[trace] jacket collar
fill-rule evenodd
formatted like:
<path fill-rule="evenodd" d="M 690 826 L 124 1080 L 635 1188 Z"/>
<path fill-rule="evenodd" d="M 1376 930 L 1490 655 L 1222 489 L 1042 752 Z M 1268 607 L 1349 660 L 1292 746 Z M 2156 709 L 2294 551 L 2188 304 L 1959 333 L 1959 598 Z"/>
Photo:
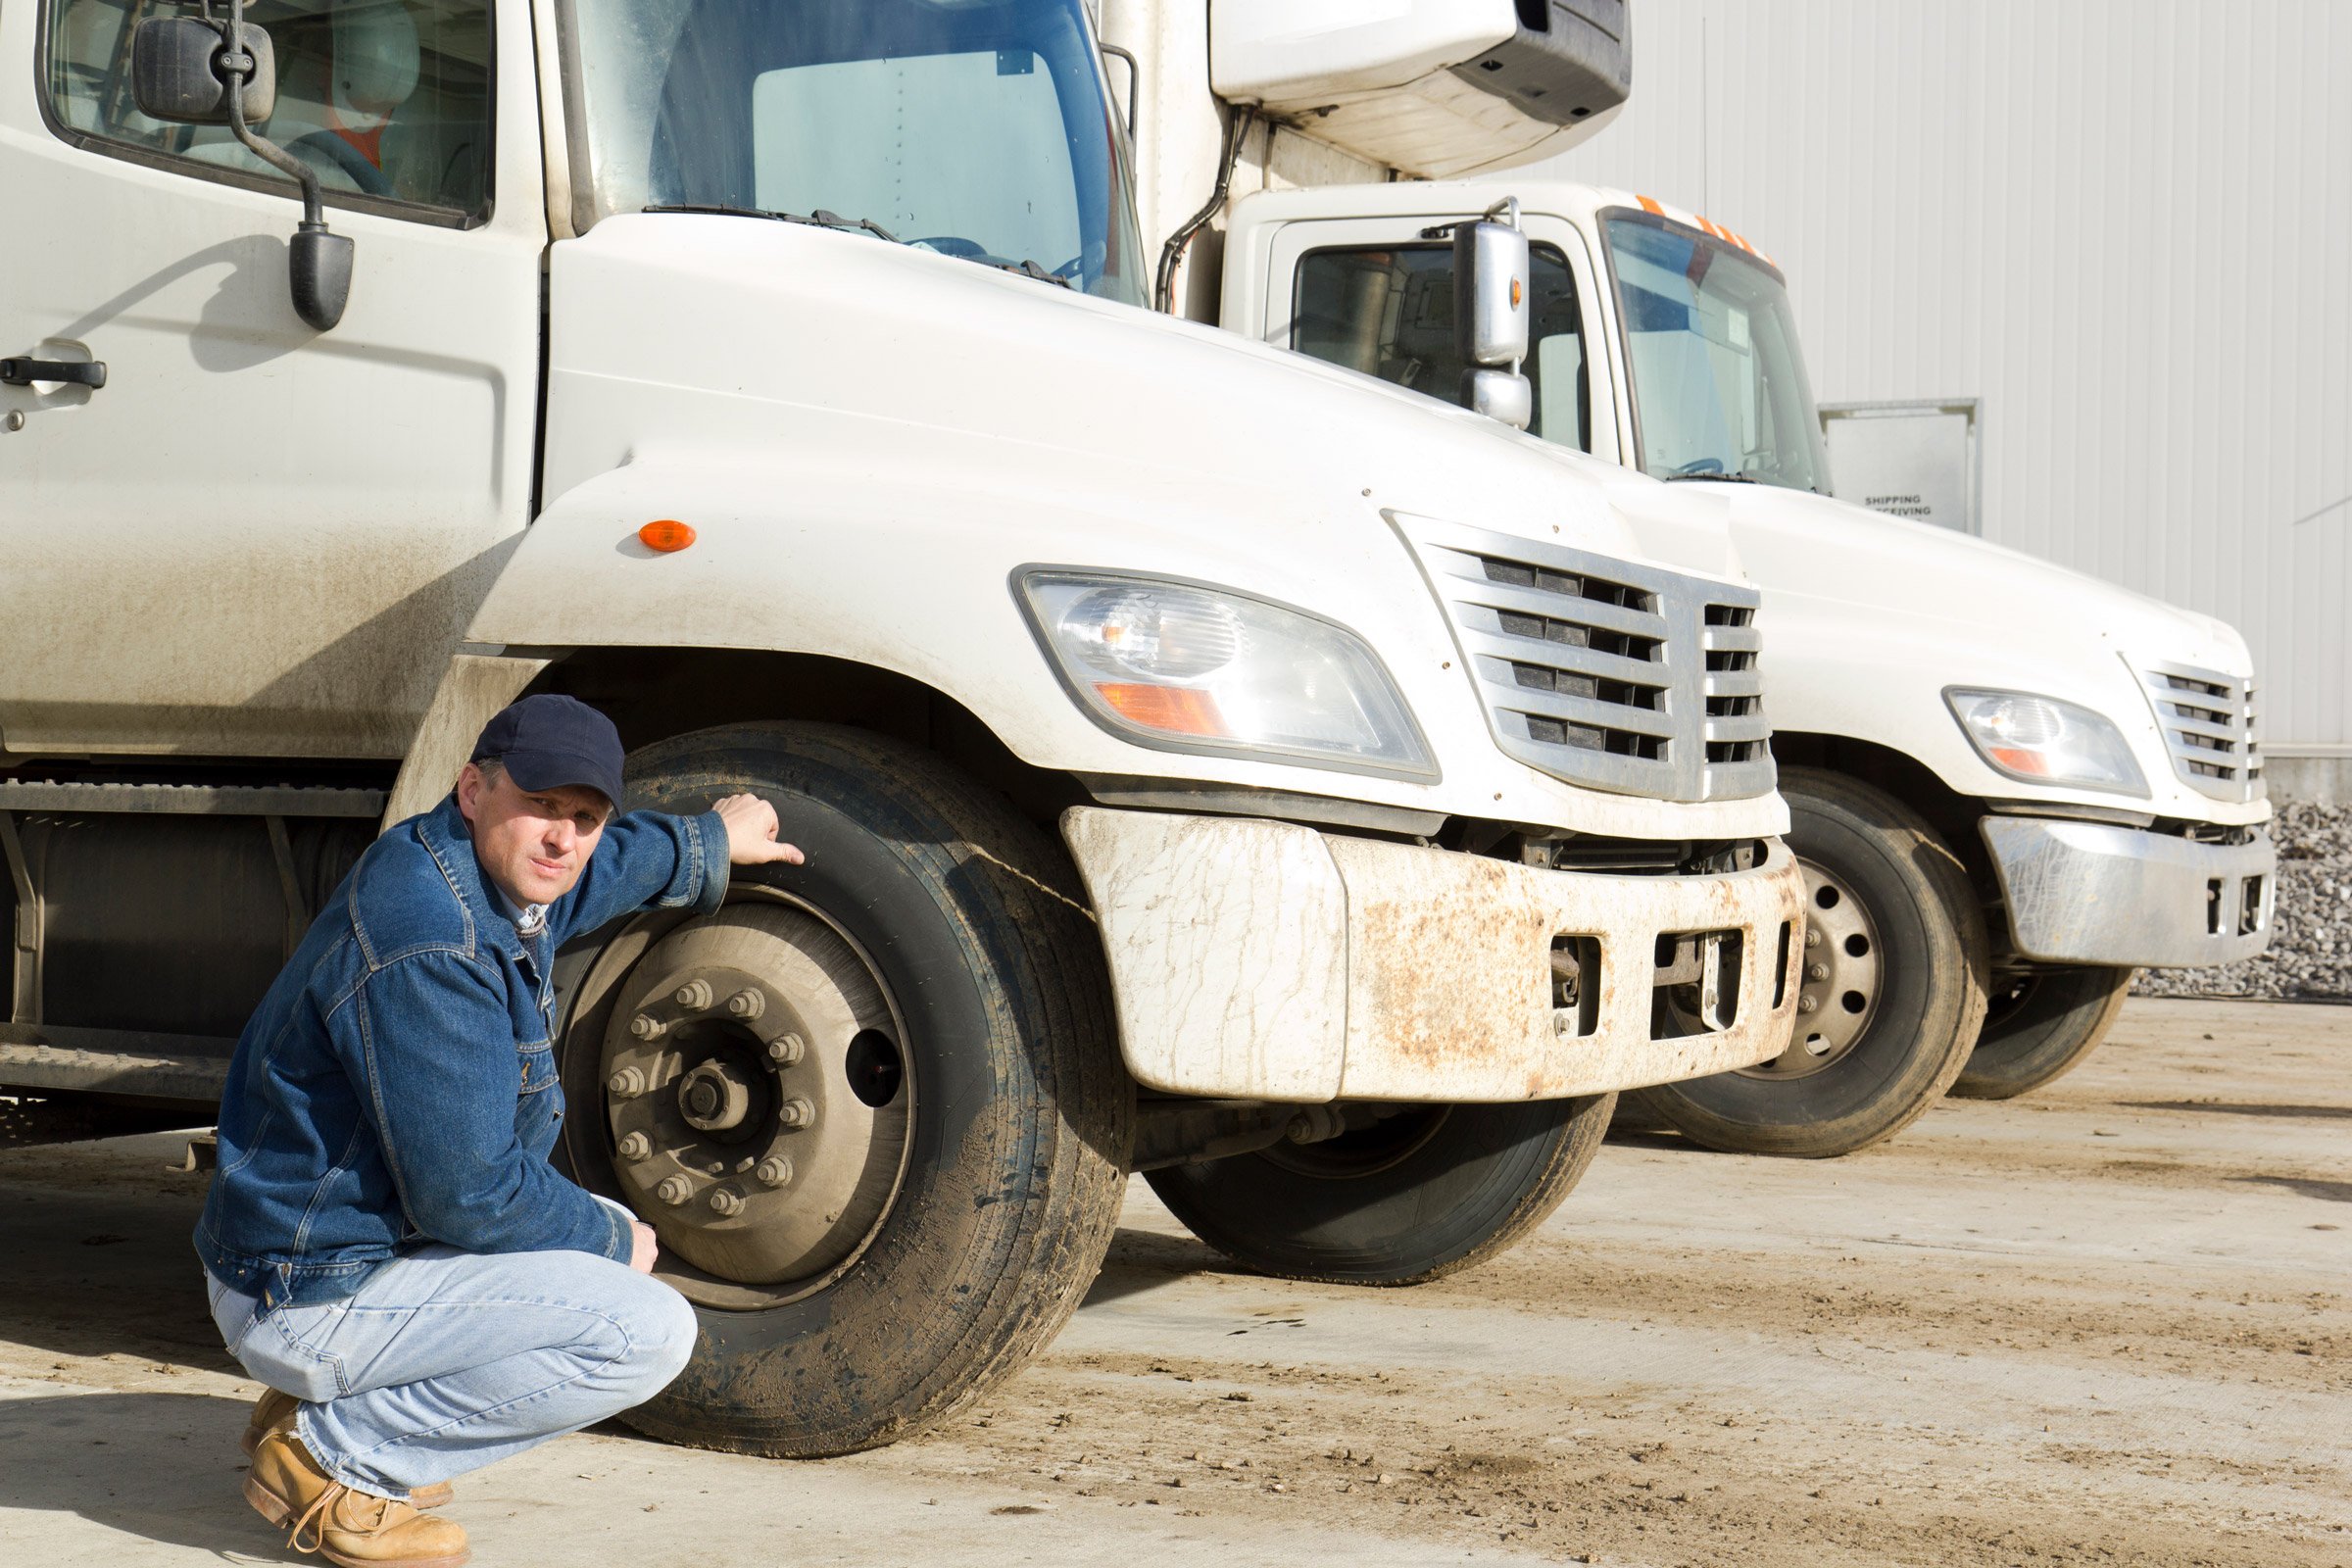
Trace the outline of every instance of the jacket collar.
<path fill-rule="evenodd" d="M 487 943 L 517 960 L 530 955 L 514 922 L 506 916 L 493 890 L 485 881 L 471 841 L 470 832 L 453 791 L 432 810 L 416 819 L 419 838 L 438 865 L 465 913 L 474 942 Z"/>

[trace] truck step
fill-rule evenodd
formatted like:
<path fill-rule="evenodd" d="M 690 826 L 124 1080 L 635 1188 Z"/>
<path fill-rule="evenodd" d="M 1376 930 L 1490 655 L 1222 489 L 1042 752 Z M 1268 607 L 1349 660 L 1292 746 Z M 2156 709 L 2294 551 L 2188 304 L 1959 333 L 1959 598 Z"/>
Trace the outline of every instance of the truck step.
<path fill-rule="evenodd" d="M 223 1088 L 236 1042 L 232 1039 L 120 1030 L 0 1023 L 0 1089 L 41 1092 L 71 1091 L 217 1103 Z"/>

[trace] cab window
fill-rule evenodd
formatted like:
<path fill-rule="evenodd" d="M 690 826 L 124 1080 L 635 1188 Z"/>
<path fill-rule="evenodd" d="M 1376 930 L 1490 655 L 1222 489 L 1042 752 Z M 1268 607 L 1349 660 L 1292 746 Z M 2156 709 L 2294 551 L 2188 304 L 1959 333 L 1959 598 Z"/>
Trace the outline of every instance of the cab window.
<path fill-rule="evenodd" d="M 1453 340 L 1453 270 L 1450 244 L 1326 249 L 1309 252 L 1298 265 L 1292 347 L 1299 351 L 1450 402 L 1457 402 L 1464 366 Z M 1535 387 L 1533 433 L 1559 444 L 1589 451 L 1590 404 L 1578 296 L 1565 257 L 1555 246 L 1532 246 L 1533 313 L 1530 359 L 1521 367 Z"/>
<path fill-rule="evenodd" d="M 489 197 L 492 19 L 488 0 L 253 0 L 245 16 L 270 33 L 276 66 L 276 104 L 269 121 L 255 128 L 318 172 L 323 190 L 422 208 L 463 220 L 485 216 Z M 51 120 L 71 141 L 201 173 L 220 172 L 282 186 L 292 182 L 237 142 L 228 127 L 167 124 L 145 117 L 133 103 L 130 73 L 133 28 L 149 16 L 202 15 L 201 5 L 139 0 L 51 0 L 42 73 Z"/>

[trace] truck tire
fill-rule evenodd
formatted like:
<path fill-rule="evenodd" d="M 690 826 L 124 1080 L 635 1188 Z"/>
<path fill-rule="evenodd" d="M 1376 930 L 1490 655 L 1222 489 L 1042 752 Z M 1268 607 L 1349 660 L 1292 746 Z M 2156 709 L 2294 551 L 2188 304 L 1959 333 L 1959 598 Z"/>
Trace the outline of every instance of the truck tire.
<path fill-rule="evenodd" d="M 2125 1004 L 2135 969 L 2076 966 L 2015 973 L 1996 978 L 1980 1039 L 1949 1093 L 1958 1098 L 2005 1101 L 2043 1086 L 2071 1070 L 2105 1038 Z"/>
<path fill-rule="evenodd" d="M 1556 1209 L 1592 1159 L 1609 1123 L 1614 1095 L 1561 1101 L 1406 1107 L 1369 1127 L 1321 1143 L 1277 1148 L 1203 1163 L 1152 1170 L 1146 1179 L 1172 1213 L 1205 1244 L 1247 1267 L 1274 1276 L 1334 1283 L 1396 1286 L 1431 1281 L 1496 1255 Z"/>
<path fill-rule="evenodd" d="M 583 939 L 563 956 L 564 1154 L 573 1179 L 633 1208 L 662 1238 L 660 1273 L 695 1302 L 701 1330 L 692 1361 L 667 1391 L 623 1417 L 649 1436 L 776 1458 L 839 1455 L 911 1435 L 1018 1367 L 1055 1333 L 1097 1274 L 1119 1213 L 1133 1124 L 1133 1087 L 1115 1054 L 1102 952 L 1065 853 L 1003 802 L 931 755 L 856 729 L 773 722 L 705 730 L 654 745 L 629 760 L 629 807 L 691 812 L 739 790 L 768 799 L 807 864 L 737 868 L 725 906 L 710 917 L 652 910 Z"/>
<path fill-rule="evenodd" d="M 1986 1006 L 1989 944 L 1982 911 L 1961 864 L 1927 822 L 1898 800 L 1869 785 L 1816 768 L 1783 768 L 1780 786 L 1792 813 L 1788 842 L 1804 868 L 1809 896 L 1802 979 L 1794 1034 L 1781 1056 L 1757 1066 L 1640 1091 L 1642 1105 L 1695 1142 L 1722 1151 L 1808 1157 L 1842 1155 L 1891 1137 L 1941 1098 L 1959 1074 L 1978 1036 Z"/>

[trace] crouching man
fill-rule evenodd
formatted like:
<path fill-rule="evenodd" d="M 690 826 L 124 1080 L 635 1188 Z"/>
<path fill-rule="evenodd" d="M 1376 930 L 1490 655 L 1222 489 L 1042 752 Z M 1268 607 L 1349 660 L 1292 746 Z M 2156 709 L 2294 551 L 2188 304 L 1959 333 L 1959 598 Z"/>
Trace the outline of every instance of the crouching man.
<path fill-rule="evenodd" d="M 570 698 L 539 695 L 511 706 L 488 723 L 451 797 L 375 841 L 335 893 L 241 1035 L 220 1109 L 218 1170 L 196 1234 L 216 1321 L 232 1355 L 268 1388 L 248 1426 L 246 1497 L 296 1544 L 340 1564 L 454 1568 L 469 1555 L 463 1528 L 426 1510 L 447 1499 L 451 1478 L 644 1402 L 686 1364 L 697 1333 L 690 1303 L 653 1275 L 655 1234 L 622 1207 L 574 1186 L 548 1163 L 564 1110 L 553 1046 L 552 955 L 567 937 L 638 908 L 716 909 L 734 864 L 801 861 L 767 803 L 739 794 L 698 817 L 612 813 L 622 793 L 620 741 L 607 718 Z"/>

